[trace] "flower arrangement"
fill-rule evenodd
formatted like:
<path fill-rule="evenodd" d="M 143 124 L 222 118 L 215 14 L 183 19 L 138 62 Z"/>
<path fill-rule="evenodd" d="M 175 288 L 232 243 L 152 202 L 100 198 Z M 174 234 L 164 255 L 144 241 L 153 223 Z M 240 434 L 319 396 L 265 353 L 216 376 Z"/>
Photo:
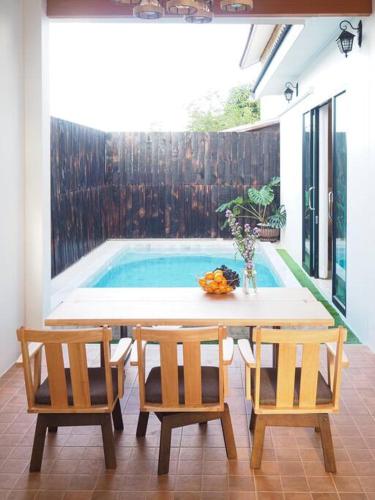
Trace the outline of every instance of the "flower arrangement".
<path fill-rule="evenodd" d="M 254 264 L 254 258 L 256 246 L 259 235 L 259 229 L 257 228 L 252 229 L 249 224 L 244 224 L 243 226 L 237 221 L 236 217 L 231 210 L 227 209 L 225 214 L 234 240 L 234 243 L 238 251 L 245 261 L 244 278 L 244 292 L 248 293 L 249 280 L 251 280 L 254 290 L 256 290 L 256 272 Z"/>

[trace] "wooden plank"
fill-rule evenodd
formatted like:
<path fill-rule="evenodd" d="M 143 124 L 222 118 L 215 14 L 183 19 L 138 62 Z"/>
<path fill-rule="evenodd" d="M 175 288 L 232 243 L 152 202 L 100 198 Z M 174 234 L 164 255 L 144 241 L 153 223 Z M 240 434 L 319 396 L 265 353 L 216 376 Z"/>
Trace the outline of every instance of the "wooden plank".
<path fill-rule="evenodd" d="M 144 325 L 164 324 L 169 325 L 183 324 L 187 326 L 206 325 L 215 325 L 219 323 L 230 326 L 317 326 L 332 326 L 334 321 L 323 305 L 315 301 L 272 299 L 268 300 L 264 294 L 259 291 L 260 298 L 245 295 L 239 290 L 228 296 L 215 296 L 209 295 L 197 289 L 187 289 L 179 295 L 180 289 L 171 289 L 174 295 L 173 299 L 167 301 L 164 289 L 142 289 L 143 298 L 128 298 L 134 289 L 123 290 L 123 297 L 117 296 L 112 299 L 100 300 L 100 289 L 96 295 L 97 299 L 87 299 L 63 302 L 46 318 L 46 324 L 51 326 L 66 325 L 135 325 L 140 322 Z M 333 339 L 333 334 L 323 336 L 323 342 Z M 287 289 L 279 289 L 278 293 L 288 295 Z M 308 342 L 310 338 L 307 331 L 304 341 Z M 190 296 L 185 295 L 190 290 Z M 148 307 L 143 307 L 146 302 Z M 278 331 L 272 334 L 277 335 Z"/>
<path fill-rule="evenodd" d="M 276 407 L 281 408 L 292 408 L 294 396 L 295 376 L 296 350 L 296 346 L 293 344 L 285 344 L 283 343 L 279 345 L 277 373 L 277 384 L 276 403 Z"/>
<path fill-rule="evenodd" d="M 164 341 L 160 343 L 160 358 L 161 374 L 162 396 L 162 400 L 163 406 L 176 407 L 179 405 L 178 375 L 177 346 L 176 342 L 168 342 Z"/>
<path fill-rule="evenodd" d="M 87 408 L 91 406 L 90 391 L 87 363 L 86 348 L 85 344 L 81 343 L 71 344 L 71 342 L 68 346 L 70 369 L 74 406 L 77 408 Z"/>
<path fill-rule="evenodd" d="M 49 392 L 51 400 L 51 404 L 55 409 L 59 408 L 63 409 L 68 408 L 68 400 L 67 389 L 64 365 L 62 349 L 61 344 L 45 344 L 45 351 L 48 374 L 48 380 Z"/>
<path fill-rule="evenodd" d="M 196 406 L 202 404 L 202 390 L 201 367 L 201 346 L 199 341 L 197 342 L 183 342 L 183 355 L 184 377 L 184 384 L 185 404 L 189 406 Z"/>
<path fill-rule="evenodd" d="M 320 343 L 316 343 L 314 344 L 304 344 L 303 349 L 301 371 L 300 389 L 299 400 L 299 408 L 314 408 L 316 405 L 317 388 L 320 359 Z"/>
<path fill-rule="evenodd" d="M 260 2 L 254 2 L 254 7 L 250 12 L 240 13 L 229 13 L 223 12 L 220 8 L 220 0 L 214 0 L 213 5 L 213 9 L 216 16 L 223 17 L 245 17 L 250 15 L 252 17 L 279 17 L 281 16 L 292 17 L 327 16 L 366 16 L 371 14 L 372 10 L 371 0 L 330 0 L 329 2 L 322 0 L 315 0 L 315 2 L 302 2 L 299 0 L 284 0 L 282 3 L 277 0 L 263 0 Z M 107 0 L 47 0 L 47 15 L 50 17 L 65 18 L 126 17 L 133 17 L 132 13 L 133 5 L 116 5 L 112 2 Z"/>

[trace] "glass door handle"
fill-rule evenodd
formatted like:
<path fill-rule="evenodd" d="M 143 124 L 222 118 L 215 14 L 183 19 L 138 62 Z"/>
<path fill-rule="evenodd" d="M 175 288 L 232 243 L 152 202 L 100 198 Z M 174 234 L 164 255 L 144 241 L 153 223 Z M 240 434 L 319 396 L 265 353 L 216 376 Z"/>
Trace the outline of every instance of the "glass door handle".
<path fill-rule="evenodd" d="M 312 200 L 311 195 L 315 188 L 314 186 L 311 186 L 308 191 L 308 207 L 311 211 L 315 211 L 315 209 L 312 205 Z"/>
<path fill-rule="evenodd" d="M 328 194 L 328 217 L 331 222 L 333 219 L 333 193 L 331 190 Z"/>

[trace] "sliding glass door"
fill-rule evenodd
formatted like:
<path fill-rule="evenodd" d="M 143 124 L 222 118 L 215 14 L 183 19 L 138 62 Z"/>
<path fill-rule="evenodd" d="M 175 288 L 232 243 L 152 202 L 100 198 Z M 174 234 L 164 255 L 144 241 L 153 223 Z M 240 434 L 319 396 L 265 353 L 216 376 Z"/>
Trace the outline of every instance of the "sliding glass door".
<path fill-rule="evenodd" d="M 303 267 L 309 275 L 317 278 L 332 279 L 332 301 L 344 315 L 346 311 L 347 238 L 347 118 L 346 92 L 338 95 L 331 100 L 311 110 L 303 115 L 303 213 L 302 218 L 303 246 L 302 251 Z M 322 264 L 319 268 L 319 252 L 322 260 Z M 332 127 L 330 127 L 331 121 L 331 108 L 332 112 Z M 324 121 L 324 113 L 328 114 Z M 321 244 L 319 249 L 319 239 L 321 239 Z M 326 257 L 325 267 L 323 257 Z M 327 248 L 322 248 L 324 244 Z"/>
<path fill-rule="evenodd" d="M 318 188 L 318 120 L 319 110 L 315 109 L 303 115 L 303 215 L 303 246 L 302 250 L 303 262 L 303 266 L 307 273 L 312 276 L 316 276 L 318 271 Z"/>
<path fill-rule="evenodd" d="M 333 258 L 332 281 L 332 298 L 334 303 L 342 313 L 346 313 L 346 284 L 347 262 L 347 120 L 346 122 L 347 114 L 346 93 L 342 93 L 334 98 L 333 103 L 333 208 L 332 212 L 333 220 Z"/>

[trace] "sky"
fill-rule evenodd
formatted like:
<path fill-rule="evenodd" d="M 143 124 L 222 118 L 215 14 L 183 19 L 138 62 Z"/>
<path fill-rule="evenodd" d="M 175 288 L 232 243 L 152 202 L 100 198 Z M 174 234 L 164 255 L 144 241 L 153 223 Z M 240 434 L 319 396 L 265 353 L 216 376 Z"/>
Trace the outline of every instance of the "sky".
<path fill-rule="evenodd" d="M 190 103 L 200 99 L 213 91 L 218 91 L 224 98 L 230 88 L 239 84 L 251 84 L 252 70 L 241 70 L 239 64 L 247 39 L 250 27 L 246 24 L 212 24 L 208 25 L 141 23 L 68 23 L 52 23 L 50 30 L 50 106 L 52 115 L 106 131 L 137 131 L 160 130 L 171 131 L 186 130 L 188 123 L 188 107 Z"/>

